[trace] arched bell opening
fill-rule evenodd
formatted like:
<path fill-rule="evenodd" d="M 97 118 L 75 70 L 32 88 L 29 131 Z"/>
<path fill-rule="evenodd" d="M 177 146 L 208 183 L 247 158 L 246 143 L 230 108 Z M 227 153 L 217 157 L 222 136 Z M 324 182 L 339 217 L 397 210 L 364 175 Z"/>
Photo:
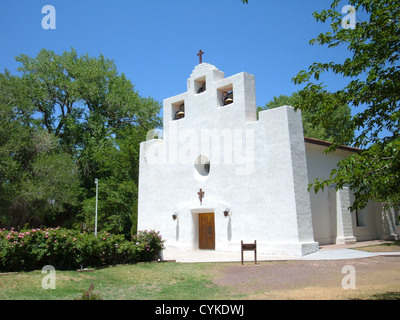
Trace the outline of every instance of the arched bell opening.
<path fill-rule="evenodd" d="M 229 105 L 233 103 L 234 101 L 234 94 L 233 85 L 231 84 L 229 84 L 223 87 L 219 88 L 218 89 L 218 96 L 219 104 L 221 107 Z"/>
<path fill-rule="evenodd" d="M 172 106 L 172 118 L 173 120 L 177 120 L 181 119 L 185 117 L 185 105 L 184 101 L 179 101 L 181 102 L 173 103 Z"/>

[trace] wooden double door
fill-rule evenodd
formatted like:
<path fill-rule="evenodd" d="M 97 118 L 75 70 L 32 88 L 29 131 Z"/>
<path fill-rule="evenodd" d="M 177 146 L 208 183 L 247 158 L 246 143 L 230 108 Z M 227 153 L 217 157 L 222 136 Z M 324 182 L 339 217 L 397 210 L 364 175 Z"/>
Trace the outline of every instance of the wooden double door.
<path fill-rule="evenodd" d="M 215 221 L 214 212 L 210 212 L 212 213 L 199 213 L 198 218 L 199 216 L 199 249 L 214 250 L 215 250 Z"/>

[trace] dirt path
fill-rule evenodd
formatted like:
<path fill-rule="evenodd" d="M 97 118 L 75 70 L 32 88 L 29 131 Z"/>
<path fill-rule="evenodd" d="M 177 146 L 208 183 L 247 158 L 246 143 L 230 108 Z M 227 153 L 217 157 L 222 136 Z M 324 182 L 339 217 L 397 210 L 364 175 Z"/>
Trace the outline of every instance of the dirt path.
<path fill-rule="evenodd" d="M 389 292 L 397 292 L 396 296 L 400 299 L 400 256 L 379 256 L 375 257 L 347 260 L 313 261 L 286 261 L 264 262 L 257 264 L 247 263 L 243 266 L 239 264 L 226 266 L 223 270 L 222 275 L 215 279 L 215 283 L 229 288 L 231 294 L 239 296 L 244 293 L 248 299 L 318 299 L 322 300 L 329 299 L 352 299 L 356 298 L 367 299 L 376 294 L 381 294 Z M 342 284 L 343 278 L 345 284 L 351 284 L 349 279 L 350 275 L 349 271 L 342 273 L 343 266 L 349 266 L 355 273 L 355 289 L 343 289 Z"/>

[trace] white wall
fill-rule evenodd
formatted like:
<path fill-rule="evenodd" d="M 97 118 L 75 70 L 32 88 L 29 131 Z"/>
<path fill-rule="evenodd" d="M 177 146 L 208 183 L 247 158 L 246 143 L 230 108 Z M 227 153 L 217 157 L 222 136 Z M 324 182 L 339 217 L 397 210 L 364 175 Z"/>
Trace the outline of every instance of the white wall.
<path fill-rule="evenodd" d="M 310 202 L 307 190 L 307 171 L 301 115 L 288 106 L 260 112 L 260 120 L 256 121 L 255 81 L 254 76 L 244 73 L 225 78 L 223 72 L 208 64 L 201 64 L 196 67 L 188 81 L 188 92 L 164 100 L 164 131 L 162 140 L 152 140 L 141 144 L 139 190 L 138 229 L 159 229 L 169 249 L 188 250 L 198 250 L 198 213 L 215 212 L 215 226 L 216 250 L 240 252 L 240 241 L 251 242 L 257 239 L 258 251 L 267 253 L 304 255 L 318 250 L 318 245 L 313 238 Z M 210 174 L 204 177 L 197 172 L 195 163 L 200 155 L 210 160 Z M 220 95 L 225 88 L 234 89 L 234 103 L 221 107 Z M 173 121 L 172 107 L 185 102 L 185 118 Z M 195 90 L 200 80 L 206 82 L 206 91 L 198 94 Z M 197 193 L 200 188 L 206 193 L 201 205 Z M 230 208 L 231 215 L 225 218 L 223 211 Z M 173 221 L 173 212 L 178 212 L 179 220 Z"/>

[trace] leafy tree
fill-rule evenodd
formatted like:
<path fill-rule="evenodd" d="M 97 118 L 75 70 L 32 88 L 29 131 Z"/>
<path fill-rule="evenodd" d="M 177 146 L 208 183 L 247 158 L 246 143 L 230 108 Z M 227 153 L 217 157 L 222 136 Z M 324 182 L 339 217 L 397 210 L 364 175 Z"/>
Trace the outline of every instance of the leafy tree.
<path fill-rule="evenodd" d="M 325 126 L 322 124 L 317 122 L 314 116 L 316 112 L 315 107 L 302 110 L 303 126 L 305 136 L 308 137 L 322 140 L 332 142 L 339 136 L 347 136 L 345 140 L 350 141 L 354 134 L 354 132 L 349 129 L 349 122 L 351 115 L 351 108 L 347 105 L 341 105 L 336 108 L 330 116 L 332 125 L 330 126 Z M 281 95 L 279 97 L 275 97 L 263 107 L 258 107 L 258 112 L 286 105 L 298 108 L 302 102 L 302 98 L 298 92 L 294 92 L 291 96 Z"/>
<path fill-rule="evenodd" d="M 350 119 L 351 128 L 358 131 L 351 141 L 353 145 L 363 150 L 339 163 L 337 169 L 333 170 L 330 179 L 325 180 L 317 179 L 314 183 L 314 190 L 317 191 L 325 186 L 334 184 L 339 188 L 348 185 L 355 192 L 356 200 L 351 209 L 364 207 L 370 199 L 382 202 L 388 206 L 400 206 L 400 140 L 399 136 L 400 108 L 400 67 L 399 62 L 400 50 L 400 7 L 397 0 L 372 1 L 368 0 L 348 0 L 349 4 L 353 6 L 357 14 L 362 12 L 367 16 L 367 20 L 358 22 L 354 29 L 341 27 L 343 16 L 337 10 L 340 1 L 334 0 L 330 9 L 313 13 L 317 21 L 330 23 L 332 31 L 319 34 L 310 44 L 326 45 L 330 48 L 345 45 L 352 56 L 341 63 L 333 62 L 322 63 L 318 62 L 312 64 L 307 71 L 301 71 L 294 79 L 295 84 L 306 84 L 300 92 L 303 101 L 298 107 L 302 110 L 316 109 L 315 118 L 326 126 L 334 124 L 330 117 L 337 105 L 350 104 L 357 113 Z M 319 80 L 320 74 L 330 71 L 350 80 L 345 87 L 335 92 L 329 92 Z M 343 142 L 342 137 L 337 136 L 330 151 Z"/>
<path fill-rule="evenodd" d="M 135 90 L 131 82 L 122 74 L 118 74 L 115 63 L 101 55 L 97 58 L 92 58 L 87 55 L 79 56 L 74 49 L 57 56 L 53 51 L 42 49 L 35 59 L 21 54 L 15 59 L 22 64 L 17 70 L 22 73 L 22 77 L 13 77 L 6 73 L 7 78 L 16 82 L 19 86 L 17 104 L 30 112 L 30 121 L 43 127 L 60 138 L 62 143 L 66 149 L 72 152 L 83 144 L 82 138 L 85 130 L 101 130 L 96 133 L 105 135 L 105 130 L 116 130 L 127 125 L 139 125 L 149 130 L 160 124 L 157 114 L 160 108 L 159 103 L 150 98 L 142 98 Z"/>
<path fill-rule="evenodd" d="M 103 230 L 127 234 L 136 234 L 137 212 L 137 199 L 138 189 L 137 184 L 139 173 L 139 148 L 140 142 L 146 140 L 146 131 L 141 128 L 133 127 L 129 127 L 119 130 L 114 142 L 108 139 L 100 143 L 94 142 L 90 149 L 90 153 L 86 153 L 82 156 L 89 158 L 85 162 L 90 162 L 91 166 L 96 168 L 96 172 L 99 182 L 98 221 L 103 224 Z M 89 196 L 83 202 L 83 207 L 81 217 L 93 227 L 94 223 L 95 193 L 94 184 Z"/>
<path fill-rule="evenodd" d="M 26 135 L 22 151 L 18 153 L 18 161 L 31 164 L 30 168 L 36 178 L 32 180 L 37 184 L 31 187 L 53 194 L 57 191 L 43 186 L 52 179 L 46 179 L 51 173 L 44 170 L 64 168 L 66 175 L 72 171 L 80 183 L 79 192 L 74 194 L 74 199 L 65 210 L 70 211 L 79 219 L 90 224 L 91 220 L 90 215 L 94 217 L 95 177 L 101 181 L 99 200 L 102 215 L 99 221 L 99 229 L 129 233 L 136 215 L 139 142 L 146 137 L 144 132 L 161 126 L 161 121 L 158 115 L 161 105 L 153 99 L 141 97 L 124 74 L 119 74 L 113 61 L 100 56 L 95 58 L 84 55 L 80 57 L 74 49 L 57 56 L 53 51 L 42 49 L 34 59 L 22 54 L 15 59 L 20 63 L 18 76 L 6 71 L 0 75 L 0 104 L 7 112 L 2 127 L 6 133 L 10 127 L 11 132 L 22 131 L 21 135 L 16 134 L 8 137 L 9 144 L 17 146 L 19 141 Z M 50 151 L 44 152 L 48 157 L 38 153 L 33 158 L 26 145 L 38 146 L 28 139 L 38 135 L 49 140 Z M 2 163 L 17 166 L 11 161 L 17 152 L 6 152 L 0 155 Z M 17 196 L 19 205 L 24 195 L 20 189 L 9 188 L 10 195 Z M 26 210 L 26 214 L 32 215 L 34 209 L 40 211 L 40 206 L 35 203 Z M 74 168 L 61 163 L 69 158 L 73 162 Z M 15 175 L 22 181 L 22 173 L 15 170 Z M 1 179 L 10 185 L 10 178 L 5 177 Z M 6 206 L 3 214 L 10 214 Z M 50 198 L 51 204 L 57 203 Z"/>
<path fill-rule="evenodd" d="M 61 151 L 58 147 L 54 135 L 50 134 L 45 130 L 38 128 L 33 128 L 20 123 L 12 111 L 0 103 L 0 225 L 7 226 L 22 226 L 28 223 L 32 224 L 53 223 L 60 214 L 68 215 L 72 206 L 77 205 L 77 199 L 79 192 L 79 179 L 76 168 L 71 156 Z"/>

